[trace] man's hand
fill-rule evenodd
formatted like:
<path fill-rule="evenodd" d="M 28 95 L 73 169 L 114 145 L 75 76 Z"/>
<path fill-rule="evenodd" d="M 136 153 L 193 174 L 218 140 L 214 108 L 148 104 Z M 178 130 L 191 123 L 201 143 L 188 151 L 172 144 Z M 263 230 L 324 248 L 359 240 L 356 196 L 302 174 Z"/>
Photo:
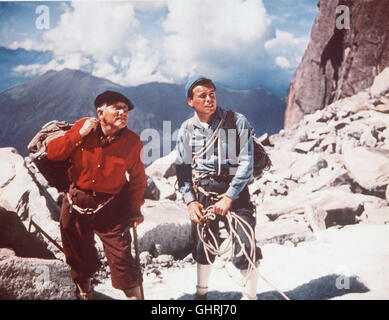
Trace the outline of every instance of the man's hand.
<path fill-rule="evenodd" d="M 228 197 L 224 195 L 223 198 L 218 201 L 214 204 L 213 211 L 215 213 L 223 216 L 226 215 L 230 208 L 233 200 Z"/>
<path fill-rule="evenodd" d="M 91 131 L 96 129 L 99 123 L 99 120 L 94 118 L 88 118 L 84 123 L 80 130 L 79 131 L 80 136 L 83 137 L 87 136 Z"/>
<path fill-rule="evenodd" d="M 136 228 L 139 225 L 144 222 L 144 216 L 142 215 L 138 215 L 134 216 L 130 216 L 129 220 L 131 225 L 132 225 Z"/>
<path fill-rule="evenodd" d="M 191 221 L 197 224 L 201 224 L 201 221 L 204 221 L 205 219 L 202 213 L 202 210 L 204 210 L 204 208 L 202 204 L 200 202 L 196 201 L 193 201 L 189 203 L 188 208 L 189 216 Z"/>

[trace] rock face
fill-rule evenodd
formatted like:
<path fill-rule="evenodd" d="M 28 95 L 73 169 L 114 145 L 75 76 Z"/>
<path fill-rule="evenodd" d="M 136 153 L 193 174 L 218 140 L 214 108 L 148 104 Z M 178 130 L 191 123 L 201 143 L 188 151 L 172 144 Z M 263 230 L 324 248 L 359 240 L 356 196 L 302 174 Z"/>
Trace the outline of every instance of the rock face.
<path fill-rule="evenodd" d="M 389 11 L 388 1 L 374 0 L 364 1 L 342 0 L 320 0 L 318 4 L 319 8 L 319 13 L 311 34 L 311 39 L 302 61 L 291 83 L 286 101 L 285 128 L 289 128 L 302 119 L 304 115 L 309 114 L 340 99 L 354 95 L 360 91 L 371 86 L 375 77 L 389 65 Z M 349 30 L 346 22 L 347 12 L 346 7 L 349 11 Z"/>

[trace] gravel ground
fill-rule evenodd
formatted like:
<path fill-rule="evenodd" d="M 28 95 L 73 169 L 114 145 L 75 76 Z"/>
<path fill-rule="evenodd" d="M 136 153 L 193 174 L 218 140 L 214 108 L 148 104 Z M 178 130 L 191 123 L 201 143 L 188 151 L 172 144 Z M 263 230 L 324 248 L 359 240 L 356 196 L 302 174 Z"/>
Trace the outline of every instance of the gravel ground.
<path fill-rule="evenodd" d="M 352 225 L 341 228 L 331 228 L 316 234 L 316 240 L 302 242 L 295 246 L 289 245 L 267 244 L 261 247 L 264 258 L 260 266 L 260 274 L 277 288 L 281 290 L 292 300 L 353 299 L 374 299 L 385 300 L 389 298 L 389 225 L 364 224 Z M 186 263 L 174 268 L 160 268 L 160 274 L 151 273 L 145 276 L 144 283 L 145 298 L 149 300 L 192 300 L 195 291 L 196 277 L 196 264 Z M 235 300 L 241 298 L 237 271 L 231 266 L 227 266 L 232 278 L 216 265 L 209 284 L 209 299 L 216 300 Z M 109 279 L 95 286 L 96 299 L 125 299 L 123 293 L 112 288 Z M 274 300 L 283 299 L 274 288 L 267 283 L 260 276 L 258 286 L 257 296 L 259 300 Z"/>

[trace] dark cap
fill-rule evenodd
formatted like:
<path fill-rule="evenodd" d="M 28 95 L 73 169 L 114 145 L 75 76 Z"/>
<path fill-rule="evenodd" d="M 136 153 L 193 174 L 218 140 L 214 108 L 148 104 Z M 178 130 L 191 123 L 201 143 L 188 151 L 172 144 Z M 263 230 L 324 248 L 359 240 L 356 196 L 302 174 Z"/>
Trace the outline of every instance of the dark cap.
<path fill-rule="evenodd" d="M 214 84 L 211 79 L 209 79 L 203 76 L 197 76 L 190 78 L 187 82 L 185 88 L 186 98 L 191 97 L 192 99 L 192 91 L 198 84 L 203 83 L 207 83 L 211 84 L 216 90 L 216 88 Z"/>
<path fill-rule="evenodd" d="M 122 102 L 126 104 L 128 108 L 128 110 L 133 110 L 134 106 L 130 100 L 120 93 L 113 91 L 105 91 L 97 96 L 94 102 L 96 109 L 105 104 L 110 105 L 111 105 L 118 102 Z"/>

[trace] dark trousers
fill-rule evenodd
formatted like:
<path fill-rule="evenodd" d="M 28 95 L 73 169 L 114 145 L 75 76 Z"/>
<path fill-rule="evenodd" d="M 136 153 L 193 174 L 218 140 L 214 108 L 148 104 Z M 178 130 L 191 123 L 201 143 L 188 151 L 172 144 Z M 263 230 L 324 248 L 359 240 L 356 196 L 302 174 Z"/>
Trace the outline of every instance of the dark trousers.
<path fill-rule="evenodd" d="M 128 218 L 121 213 L 120 202 L 116 198 L 110 202 L 98 212 L 92 215 L 86 215 L 80 214 L 70 206 L 66 196 L 65 195 L 62 207 L 60 221 L 60 227 L 62 242 L 67 262 L 71 269 L 70 273 L 73 281 L 77 283 L 93 276 L 95 272 L 99 269 L 101 265 L 95 245 L 94 237 L 95 233 L 101 240 L 111 273 L 112 286 L 117 289 L 124 290 L 139 286 L 142 282 L 142 276 L 140 266 L 132 256 L 131 251 L 131 235 L 130 237 Z M 101 194 L 94 195 L 87 191 L 81 190 L 72 186 L 69 191 L 73 203 L 83 208 L 96 208 L 99 203 L 107 198 L 107 195 Z"/>
<path fill-rule="evenodd" d="M 232 211 L 250 225 L 254 232 L 256 223 L 255 208 L 250 199 L 248 188 L 246 186 L 237 199 L 232 202 L 230 211 Z M 201 264 L 209 264 L 214 262 L 216 256 L 208 252 L 209 262 L 202 242 L 199 238 L 197 224 L 192 222 L 192 238 L 194 242 L 192 254 L 195 261 Z M 262 256 L 260 248 L 256 246 L 255 242 L 252 244 L 247 234 L 250 234 L 247 225 L 242 226 L 233 226 L 241 241 L 248 255 L 250 254 L 253 244 L 255 247 L 256 257 L 255 262 L 262 258 Z M 244 254 L 238 254 L 241 250 L 241 246 L 237 238 L 233 237 L 234 249 L 232 262 L 238 269 L 243 270 L 247 269 L 250 264 Z M 220 237 L 220 222 L 228 229 L 228 225 L 226 217 L 216 214 L 216 219 L 205 222 L 209 224 L 209 229 L 216 237 L 219 245 L 225 240 Z M 199 184 L 207 191 L 216 192 L 220 194 L 224 193 L 228 187 L 228 183 L 224 182 L 218 182 L 204 179 Z M 218 201 L 200 192 L 199 193 L 199 202 L 203 204 L 204 209 Z M 210 235 L 206 235 L 205 241 L 211 239 Z"/>

